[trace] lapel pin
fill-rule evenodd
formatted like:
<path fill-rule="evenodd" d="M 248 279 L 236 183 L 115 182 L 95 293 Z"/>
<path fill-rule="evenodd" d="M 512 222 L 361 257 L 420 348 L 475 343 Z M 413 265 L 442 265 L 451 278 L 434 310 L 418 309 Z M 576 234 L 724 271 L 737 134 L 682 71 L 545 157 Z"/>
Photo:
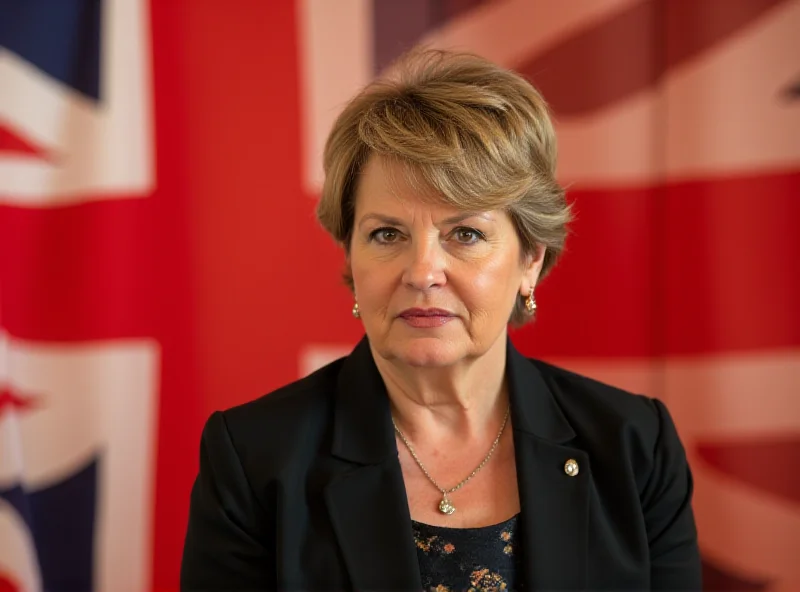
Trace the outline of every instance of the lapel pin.
<path fill-rule="evenodd" d="M 577 476 L 579 472 L 579 466 L 576 460 L 570 459 L 565 463 L 564 470 L 566 474 L 572 477 Z"/>

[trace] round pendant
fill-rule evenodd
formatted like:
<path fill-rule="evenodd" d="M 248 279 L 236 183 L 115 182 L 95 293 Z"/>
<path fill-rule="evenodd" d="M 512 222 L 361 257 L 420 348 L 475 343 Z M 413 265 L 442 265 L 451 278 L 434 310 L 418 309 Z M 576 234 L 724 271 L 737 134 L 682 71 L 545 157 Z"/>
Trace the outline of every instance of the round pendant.
<path fill-rule="evenodd" d="M 456 510 L 455 506 L 451 503 L 447 496 L 443 497 L 438 506 L 440 511 L 444 514 L 448 515 L 452 515 Z"/>

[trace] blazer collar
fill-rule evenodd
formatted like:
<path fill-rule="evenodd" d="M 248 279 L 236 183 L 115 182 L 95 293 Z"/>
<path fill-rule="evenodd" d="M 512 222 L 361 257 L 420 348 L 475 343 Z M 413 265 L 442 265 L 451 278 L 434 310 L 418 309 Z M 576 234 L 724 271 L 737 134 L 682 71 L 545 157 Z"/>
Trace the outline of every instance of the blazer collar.
<path fill-rule="evenodd" d="M 575 437 L 575 433 L 555 400 L 553 389 L 546 381 L 534 363 L 522 355 L 514 346 L 509 337 L 507 344 L 507 363 L 506 374 L 508 382 L 514 430 L 524 432 L 556 444 L 564 443 Z"/>
<path fill-rule="evenodd" d="M 545 589 L 585 590 L 587 582 L 589 492 L 591 480 L 589 457 L 587 452 L 567 445 L 576 435 L 554 398 L 560 389 L 540 373 L 535 363 L 523 357 L 509 342 L 507 375 L 510 385 L 518 484 L 521 506 L 523 569 L 526 586 L 532 590 Z M 565 474 L 565 464 L 570 458 L 579 463 L 580 474 L 574 478 Z"/>
<path fill-rule="evenodd" d="M 413 538 L 408 503 L 393 430 L 388 396 L 382 379 L 373 360 L 368 342 L 365 337 L 344 361 L 338 377 L 333 432 L 332 455 L 350 463 L 334 474 L 325 489 L 325 500 L 353 588 L 359 590 L 421 590 L 422 586 Z"/>
<path fill-rule="evenodd" d="M 378 464 L 397 453 L 388 396 L 384 383 L 373 359 L 367 338 L 364 336 L 344 362 L 338 377 L 334 422 L 333 453 L 337 457 L 360 464 Z M 570 441 L 576 435 L 556 402 L 552 390 L 533 362 L 523 356 L 507 338 L 507 375 L 514 431 L 521 431 L 556 444 Z"/>

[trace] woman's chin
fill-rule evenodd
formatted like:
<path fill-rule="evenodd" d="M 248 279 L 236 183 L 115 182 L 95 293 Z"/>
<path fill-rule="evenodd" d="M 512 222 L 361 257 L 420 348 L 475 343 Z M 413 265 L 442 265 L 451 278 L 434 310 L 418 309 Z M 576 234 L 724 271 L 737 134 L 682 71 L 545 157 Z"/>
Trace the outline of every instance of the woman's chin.
<path fill-rule="evenodd" d="M 433 337 L 418 337 L 399 340 L 387 344 L 386 350 L 389 355 L 385 356 L 413 367 L 438 367 L 451 365 L 459 361 L 465 354 L 459 344 L 452 341 Z"/>

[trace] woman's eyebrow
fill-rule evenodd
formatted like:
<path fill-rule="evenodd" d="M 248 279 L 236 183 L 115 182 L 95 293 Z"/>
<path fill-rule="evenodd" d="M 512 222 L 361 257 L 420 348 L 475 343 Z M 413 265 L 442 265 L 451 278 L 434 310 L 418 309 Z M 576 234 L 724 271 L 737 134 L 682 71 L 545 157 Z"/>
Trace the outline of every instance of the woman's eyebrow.
<path fill-rule="evenodd" d="M 452 224 L 456 224 L 470 218 L 475 217 L 479 217 L 484 219 L 488 221 L 493 221 L 493 219 L 488 213 L 482 212 L 466 212 L 451 217 L 446 219 L 441 222 L 448 225 Z"/>
<path fill-rule="evenodd" d="M 369 220 L 375 220 L 379 222 L 384 224 L 398 226 L 403 224 L 401 220 L 392 217 L 376 213 L 368 213 L 363 216 L 359 222 L 359 226 L 363 225 L 363 223 Z"/>
<path fill-rule="evenodd" d="M 463 212 L 445 219 L 441 221 L 441 224 L 449 225 L 456 224 L 473 217 L 479 217 L 491 222 L 493 219 L 489 213 L 483 212 Z M 404 224 L 402 220 L 389 216 L 377 213 L 367 213 L 361 217 L 358 226 L 362 226 L 366 221 L 374 220 L 380 223 L 395 226 L 401 226 Z"/>

